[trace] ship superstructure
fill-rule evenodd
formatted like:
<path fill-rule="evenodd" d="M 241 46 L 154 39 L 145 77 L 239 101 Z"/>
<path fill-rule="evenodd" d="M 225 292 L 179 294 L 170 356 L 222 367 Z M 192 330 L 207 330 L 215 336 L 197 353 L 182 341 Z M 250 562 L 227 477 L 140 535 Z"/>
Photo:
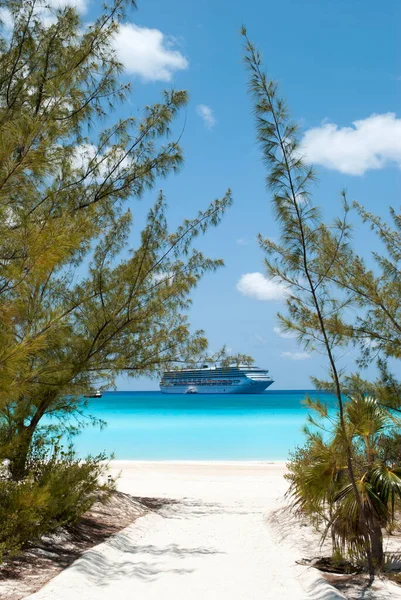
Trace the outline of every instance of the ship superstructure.
<path fill-rule="evenodd" d="M 257 367 L 246 365 L 218 366 L 206 364 L 199 368 L 189 369 L 171 370 L 164 373 L 160 383 L 160 388 L 161 392 L 171 394 L 255 394 L 262 393 L 273 383 L 273 379 L 269 376 L 268 371 Z"/>

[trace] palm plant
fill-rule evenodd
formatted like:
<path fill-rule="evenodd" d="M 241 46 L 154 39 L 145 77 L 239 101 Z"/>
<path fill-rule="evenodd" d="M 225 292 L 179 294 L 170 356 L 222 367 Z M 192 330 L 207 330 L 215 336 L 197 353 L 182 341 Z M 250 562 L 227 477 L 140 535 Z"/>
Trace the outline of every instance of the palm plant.
<path fill-rule="evenodd" d="M 322 541 L 331 533 L 333 552 L 338 555 L 350 554 L 353 559 L 362 560 L 366 551 L 363 527 L 367 525 L 371 552 L 376 569 L 384 569 L 383 530 L 390 527 L 394 522 L 397 500 L 401 499 L 401 466 L 382 457 L 381 444 L 384 435 L 399 429 L 401 424 L 391 411 L 379 403 L 375 398 L 361 395 L 351 397 L 345 404 L 345 422 L 351 443 L 356 483 L 362 505 L 362 515 L 352 486 L 346 474 L 346 464 L 338 418 L 332 418 L 319 403 L 310 403 L 311 407 L 318 411 L 323 420 L 310 419 L 314 424 L 327 430 L 327 420 L 332 423 L 325 440 L 321 432 L 307 431 L 307 445 L 296 452 L 288 466 L 290 486 L 289 493 L 294 508 L 310 517 L 311 521 L 322 530 Z"/>

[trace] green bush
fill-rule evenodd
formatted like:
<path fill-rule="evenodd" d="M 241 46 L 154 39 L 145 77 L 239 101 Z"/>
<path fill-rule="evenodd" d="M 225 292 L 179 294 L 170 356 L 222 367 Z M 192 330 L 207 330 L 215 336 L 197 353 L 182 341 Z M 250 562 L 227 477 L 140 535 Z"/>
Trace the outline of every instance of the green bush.
<path fill-rule="evenodd" d="M 105 454 L 78 460 L 71 446 L 65 451 L 57 446 L 53 450 L 51 456 L 46 455 L 46 449 L 39 449 L 39 456 L 31 457 L 29 463 L 29 475 L 22 482 L 16 482 L 6 478 L 0 479 L 0 562 L 6 557 L 14 555 L 29 542 L 51 532 L 59 526 L 72 524 L 98 500 L 106 500 L 113 488 L 113 484 L 100 484 L 100 479 L 104 475 L 107 464 Z"/>

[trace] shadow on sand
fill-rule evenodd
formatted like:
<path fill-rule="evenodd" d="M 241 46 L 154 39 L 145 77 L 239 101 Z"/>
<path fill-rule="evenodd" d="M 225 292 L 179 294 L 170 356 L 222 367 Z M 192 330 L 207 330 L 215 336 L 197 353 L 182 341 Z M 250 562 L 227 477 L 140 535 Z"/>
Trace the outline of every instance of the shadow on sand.
<path fill-rule="evenodd" d="M 221 554 L 221 552 L 211 548 L 185 548 L 173 543 L 167 546 L 145 545 L 133 545 L 128 536 L 119 535 L 114 537 L 107 542 L 107 546 L 127 555 L 128 560 L 122 561 L 116 561 L 100 552 L 95 550 L 87 552 L 75 565 L 75 569 L 86 576 L 94 585 L 101 587 L 109 584 L 114 580 L 123 577 L 138 578 L 151 581 L 166 573 L 172 573 L 182 575 L 193 573 L 194 568 L 167 568 L 163 562 L 139 560 L 135 558 L 143 555 L 155 558 L 165 558 L 172 556 L 178 559 L 183 559 L 193 556 L 199 556 Z"/>
<path fill-rule="evenodd" d="M 211 556 L 224 553 L 214 548 L 204 547 L 184 547 L 174 543 L 166 545 L 144 544 L 134 544 L 128 532 L 123 532 L 109 538 L 106 542 L 108 551 L 104 553 L 95 549 L 87 552 L 74 564 L 74 569 L 83 574 L 94 584 L 99 587 L 109 585 L 112 581 L 122 577 L 129 578 L 139 578 L 143 580 L 152 581 L 167 573 L 183 575 L 194 572 L 193 563 L 190 567 L 178 566 L 173 568 L 169 566 L 169 559 L 173 558 L 179 561 L 187 558 L 205 556 Z M 166 502 L 158 512 L 164 519 L 174 519 L 201 518 L 225 512 L 227 509 L 221 505 L 213 503 L 207 503 L 186 499 L 180 502 Z M 121 560 L 121 554 L 124 555 L 125 560 Z"/>

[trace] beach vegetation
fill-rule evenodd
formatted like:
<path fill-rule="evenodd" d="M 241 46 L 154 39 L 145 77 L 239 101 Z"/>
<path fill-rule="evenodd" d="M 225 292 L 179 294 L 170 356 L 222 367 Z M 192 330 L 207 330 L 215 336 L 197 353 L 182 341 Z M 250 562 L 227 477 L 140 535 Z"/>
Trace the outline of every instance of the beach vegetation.
<path fill-rule="evenodd" d="M 86 24 L 71 3 L 44 3 L 37 0 L 6 0 L 2 5 L 0 28 L 0 464 L 5 465 L 0 487 L 0 544 L 4 555 L 60 524 L 74 522 L 105 489 L 98 480 L 104 468 L 105 455 L 78 460 L 71 449 L 63 450 L 60 440 L 70 439 L 88 423 L 102 425 L 86 415 L 87 398 L 96 389 L 114 389 L 116 377 L 156 376 L 175 361 L 186 362 L 206 351 L 207 341 L 203 331 L 193 331 L 187 316 L 192 291 L 205 273 L 215 271 L 223 261 L 207 257 L 192 246 L 195 239 L 217 225 L 232 201 L 230 190 L 172 228 L 167 221 L 167 201 L 162 191 L 156 192 L 142 226 L 133 231 L 135 201 L 150 193 L 158 181 L 180 170 L 184 158 L 179 139 L 184 125 L 177 123 L 189 99 L 186 91 L 170 89 L 140 111 L 132 101 L 132 90 L 115 50 L 114 37 L 135 2 L 131 0 L 111 0 L 100 7 L 98 17 Z"/>
<path fill-rule="evenodd" d="M 280 229 L 280 240 L 259 235 L 267 276 L 285 286 L 287 313 L 279 313 L 280 329 L 295 334 L 300 344 L 309 351 L 319 352 L 326 358 L 328 375 L 327 381 L 313 380 L 317 388 L 331 391 L 336 399 L 335 420 L 330 416 L 329 407 L 317 400 L 308 399 L 309 408 L 322 419 L 319 427 L 312 416 L 312 430 L 308 433 L 305 447 L 297 450 L 289 464 L 291 487 L 295 508 L 308 514 L 315 523 L 325 523 L 324 537 L 331 534 L 335 553 L 348 551 L 366 566 L 372 583 L 376 571 L 384 567 L 382 529 L 391 526 L 400 489 L 400 462 L 394 451 L 399 439 L 399 425 L 392 413 L 401 407 L 400 386 L 387 368 L 387 357 L 399 358 L 400 272 L 400 217 L 392 210 L 393 229 L 377 217 L 365 211 L 361 205 L 350 206 L 345 191 L 341 195 L 342 215 L 327 225 L 324 221 L 321 209 L 312 202 L 312 191 L 316 178 L 313 168 L 302 157 L 299 128 L 293 121 L 276 82 L 268 78 L 263 68 L 261 56 L 242 29 L 245 40 L 245 59 L 249 75 L 249 86 L 256 123 L 257 136 L 267 174 L 266 185 L 272 197 L 273 212 Z M 353 207 L 378 235 L 385 246 L 386 255 L 373 254 L 377 269 L 373 271 L 353 249 L 350 214 Z M 359 363 L 362 368 L 374 360 L 378 360 L 379 374 L 377 381 L 369 383 L 358 373 L 347 372 L 340 360 L 351 344 L 360 349 Z"/>
<path fill-rule="evenodd" d="M 30 543 L 64 525 L 73 525 L 96 501 L 106 502 L 114 488 L 114 482 L 106 479 L 107 462 L 104 454 L 82 460 L 77 458 L 72 447 L 63 450 L 57 443 L 53 445 L 36 443 L 28 456 L 29 474 L 23 481 L 12 481 L 5 464 L 0 475 L 0 563 L 6 559 L 10 559 Z"/>
<path fill-rule="evenodd" d="M 133 115 L 112 117 L 116 108 L 129 106 L 131 90 L 114 49 L 113 38 L 133 1 L 112 0 L 92 23 L 84 24 L 73 6 L 46 8 L 36 0 L 11 0 L 4 3 L 13 26 L 3 24 L 0 51 L 0 458 L 9 460 L 11 477 L 16 481 L 26 478 L 29 453 L 38 428 L 45 426 L 72 436 L 84 423 L 85 396 L 96 388 L 112 390 L 116 376 L 155 376 L 174 361 L 184 362 L 206 350 L 207 342 L 203 331 L 192 331 L 187 316 L 191 292 L 204 274 L 222 266 L 222 261 L 209 258 L 193 247 L 194 239 L 219 223 L 231 200 L 230 191 L 172 229 L 166 219 L 167 202 L 162 192 L 158 193 L 135 244 L 132 240 L 134 202 L 154 187 L 157 181 L 179 170 L 184 160 L 178 137 L 172 134 L 174 124 L 187 103 L 186 91 L 164 91 L 160 100 Z"/>
<path fill-rule="evenodd" d="M 307 515 L 322 534 L 322 543 L 330 533 L 334 557 L 350 556 L 355 564 L 363 564 L 365 557 L 364 539 L 358 507 L 347 472 L 346 458 L 341 440 L 338 413 L 331 415 L 328 405 L 320 404 L 309 402 L 313 412 L 309 419 L 311 426 L 305 430 L 307 444 L 294 452 L 288 465 L 289 473 L 285 476 L 291 484 L 288 493 L 292 506 L 298 514 Z M 349 397 L 345 404 L 345 421 L 352 450 L 353 463 L 357 486 L 361 496 L 364 517 L 367 521 L 374 566 L 383 569 L 385 562 L 382 530 L 391 531 L 394 527 L 401 497 L 401 467 L 398 455 L 389 450 L 389 440 L 399 438 L 400 420 L 393 412 L 379 403 L 377 399 L 362 394 L 355 397 Z"/>

